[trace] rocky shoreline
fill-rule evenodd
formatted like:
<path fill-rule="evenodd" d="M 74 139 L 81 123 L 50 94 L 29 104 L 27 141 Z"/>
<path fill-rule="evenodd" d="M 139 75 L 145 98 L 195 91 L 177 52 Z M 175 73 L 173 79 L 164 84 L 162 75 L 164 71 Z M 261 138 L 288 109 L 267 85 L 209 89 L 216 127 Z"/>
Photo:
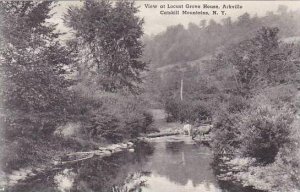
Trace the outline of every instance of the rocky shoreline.
<path fill-rule="evenodd" d="M 11 174 L 2 174 L 0 178 L 0 187 L 4 188 L 11 187 L 21 182 L 28 180 L 33 179 L 43 173 L 55 170 L 59 170 L 64 168 L 63 165 L 74 163 L 85 160 L 95 157 L 100 158 L 108 157 L 116 153 L 124 151 L 134 152 L 134 142 L 127 142 L 125 143 L 113 144 L 106 147 L 101 147 L 97 150 L 90 151 L 86 152 L 79 152 L 69 153 L 61 156 L 57 159 L 53 159 L 48 165 L 41 165 L 34 167 L 30 167 L 22 168 L 18 170 L 14 170 Z"/>
<path fill-rule="evenodd" d="M 116 153 L 123 152 L 123 151 L 134 152 L 134 148 L 135 142 L 142 141 L 146 141 L 151 138 L 162 137 L 176 135 L 185 134 L 180 128 L 172 131 L 165 131 L 157 133 L 146 134 L 139 137 L 132 141 L 121 143 L 109 145 L 105 147 L 100 147 L 96 150 L 87 151 L 83 151 L 68 153 L 52 159 L 47 165 L 41 165 L 34 167 L 20 168 L 22 169 L 12 171 L 12 173 L 8 175 L 2 174 L 0 178 L 0 186 L 5 188 L 7 187 L 11 187 L 21 182 L 31 179 L 33 179 L 39 175 L 50 171 L 63 169 L 65 165 L 74 163 L 86 160 L 94 157 L 97 158 L 101 158 L 108 157 Z M 199 137 L 193 140 L 197 142 L 209 143 L 211 140 L 211 138 L 205 135 Z"/>

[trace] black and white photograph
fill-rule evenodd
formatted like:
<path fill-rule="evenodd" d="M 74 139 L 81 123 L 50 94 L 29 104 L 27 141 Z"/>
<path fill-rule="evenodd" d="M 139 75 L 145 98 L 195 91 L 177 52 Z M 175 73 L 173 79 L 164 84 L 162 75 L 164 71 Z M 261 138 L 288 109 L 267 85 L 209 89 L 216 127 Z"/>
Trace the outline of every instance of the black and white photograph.
<path fill-rule="evenodd" d="M 300 192 L 300 1 L 253 1 L 151 0 L 145 0 L 17 1 L 0 1 L 0 192 L 296 192 Z"/>

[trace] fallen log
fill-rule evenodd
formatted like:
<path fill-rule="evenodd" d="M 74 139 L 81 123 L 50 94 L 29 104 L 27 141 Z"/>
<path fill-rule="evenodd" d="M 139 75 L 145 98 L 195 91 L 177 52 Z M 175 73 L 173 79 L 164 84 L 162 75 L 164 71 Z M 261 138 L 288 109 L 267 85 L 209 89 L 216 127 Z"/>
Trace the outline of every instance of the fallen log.
<path fill-rule="evenodd" d="M 79 159 L 67 161 L 61 161 L 63 162 L 59 163 L 63 165 L 69 163 L 73 163 L 85 160 L 89 159 L 95 156 L 94 155 L 93 153 L 88 156 L 80 159 Z"/>
<path fill-rule="evenodd" d="M 91 154 L 95 152 L 96 151 L 84 151 L 82 152 L 76 152 L 65 154 L 66 156 L 70 156 L 80 154 Z"/>
<path fill-rule="evenodd" d="M 105 157 L 110 156 L 115 153 L 121 152 L 126 150 L 130 150 L 133 146 L 134 145 L 132 142 L 129 142 L 125 143 L 113 144 L 106 147 L 99 147 L 99 149 L 98 150 L 88 151 L 85 152 L 85 151 L 74 152 L 66 154 L 61 157 L 60 156 L 60 161 L 56 161 L 55 164 L 63 164 L 76 162 L 92 158 L 92 157 L 97 156 L 101 158 Z"/>
<path fill-rule="evenodd" d="M 167 136 L 178 135 L 181 133 L 177 132 L 167 132 L 163 133 L 158 133 L 148 134 L 143 137 L 150 138 L 160 137 Z"/>

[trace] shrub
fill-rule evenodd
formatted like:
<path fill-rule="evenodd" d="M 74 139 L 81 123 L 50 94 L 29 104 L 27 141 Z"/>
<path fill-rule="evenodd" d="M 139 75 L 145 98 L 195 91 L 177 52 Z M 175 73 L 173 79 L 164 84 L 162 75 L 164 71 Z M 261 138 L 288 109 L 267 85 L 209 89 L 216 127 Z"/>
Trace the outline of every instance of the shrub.
<path fill-rule="evenodd" d="M 145 133 L 149 131 L 148 130 L 147 128 L 154 122 L 153 116 L 150 112 L 146 111 L 143 112 L 144 119 L 144 123 L 142 131 Z"/>
<path fill-rule="evenodd" d="M 73 105 L 73 109 L 69 111 L 78 111 L 73 113 L 73 120 L 80 120 L 83 126 L 81 131 L 82 137 L 87 137 L 93 140 L 98 141 L 102 137 L 112 142 L 119 142 L 126 139 L 139 136 L 140 133 L 148 131 L 147 129 L 153 121 L 153 117 L 146 109 L 147 104 L 141 97 L 137 96 L 118 94 L 100 92 L 96 92 L 92 95 L 83 94 L 85 95 L 81 97 L 77 96 Z"/>
<path fill-rule="evenodd" d="M 212 146 L 215 153 L 216 154 L 230 153 L 231 154 L 235 153 L 236 150 L 239 144 L 238 135 L 240 134 L 239 129 L 235 126 L 239 120 L 237 114 L 233 113 L 229 113 L 226 108 L 220 108 L 217 114 L 216 112 L 214 117 L 213 124 L 213 144 Z"/>
<path fill-rule="evenodd" d="M 289 136 L 291 128 L 291 124 L 293 120 L 293 112 L 289 109 L 284 107 L 280 108 L 277 108 L 269 106 L 260 106 L 258 107 L 251 108 L 243 113 L 241 113 L 239 117 L 239 121 L 236 126 L 240 129 L 240 148 L 242 152 L 246 156 L 255 157 L 260 163 L 270 163 L 274 162 L 276 156 L 281 147 L 282 147 L 289 142 Z"/>
<path fill-rule="evenodd" d="M 290 141 L 289 137 L 294 114 L 293 109 L 288 105 L 274 105 L 276 104 L 266 98 L 263 100 L 257 99 L 256 97 L 248 101 L 241 98 L 234 103 L 232 99 L 240 98 L 235 96 L 230 98 L 227 102 L 220 106 L 219 111 L 214 114 L 214 130 L 213 128 L 214 136 L 214 149 L 217 153 L 225 151 L 233 153 L 238 153 L 244 156 L 256 158 L 259 163 L 266 164 L 274 162 L 276 156 L 281 148 Z"/>
<path fill-rule="evenodd" d="M 168 117 L 170 120 L 170 121 L 174 119 L 175 120 L 179 120 L 180 107 L 179 104 L 180 101 L 173 99 L 167 99 L 165 102 L 165 110 L 168 115 Z"/>
<path fill-rule="evenodd" d="M 165 102 L 165 108 L 166 112 L 168 115 L 169 119 L 173 119 L 182 122 L 187 122 L 206 121 L 209 119 L 211 119 L 212 113 L 207 104 L 201 101 L 190 101 L 192 100 L 187 101 L 183 101 L 174 99 L 170 99 Z"/>

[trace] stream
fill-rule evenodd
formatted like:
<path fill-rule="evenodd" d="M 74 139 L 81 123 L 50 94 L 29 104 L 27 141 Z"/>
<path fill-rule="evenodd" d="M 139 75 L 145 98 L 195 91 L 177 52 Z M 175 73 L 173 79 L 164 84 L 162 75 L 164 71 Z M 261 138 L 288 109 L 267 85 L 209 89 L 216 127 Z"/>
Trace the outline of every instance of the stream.
<path fill-rule="evenodd" d="M 231 184 L 218 181 L 211 166 L 213 159 L 212 152 L 209 147 L 195 143 L 188 136 L 170 136 L 159 138 L 151 139 L 150 142 L 143 142 L 137 145 L 134 152 L 124 152 L 102 159 L 94 158 L 64 167 L 64 169 L 50 172 L 43 175 L 33 180 L 21 184 L 8 191 L 45 192 L 55 191 L 66 192 L 70 191 L 103 192 L 199 192 L 239 192 L 243 191 L 255 192 L 255 190 L 245 189 Z"/>

